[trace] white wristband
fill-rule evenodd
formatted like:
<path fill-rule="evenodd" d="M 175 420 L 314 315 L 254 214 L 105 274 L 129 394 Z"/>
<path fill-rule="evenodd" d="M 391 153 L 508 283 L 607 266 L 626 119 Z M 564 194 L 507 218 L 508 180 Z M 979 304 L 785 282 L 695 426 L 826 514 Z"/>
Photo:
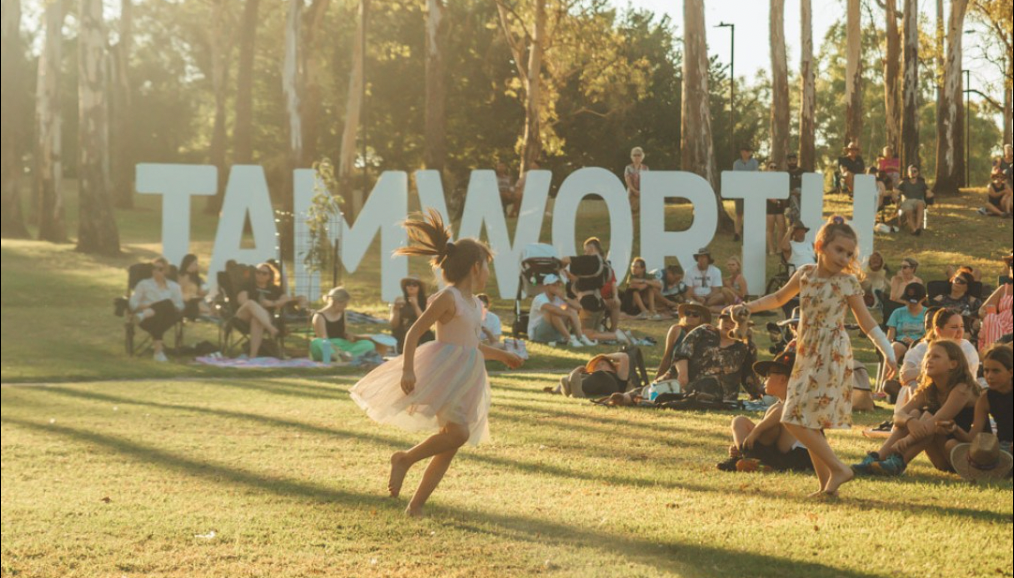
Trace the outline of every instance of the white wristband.
<path fill-rule="evenodd" d="M 897 358 L 894 350 L 884 331 L 878 326 L 873 329 L 868 335 L 868 336 L 884 357 L 892 365 L 897 365 Z"/>

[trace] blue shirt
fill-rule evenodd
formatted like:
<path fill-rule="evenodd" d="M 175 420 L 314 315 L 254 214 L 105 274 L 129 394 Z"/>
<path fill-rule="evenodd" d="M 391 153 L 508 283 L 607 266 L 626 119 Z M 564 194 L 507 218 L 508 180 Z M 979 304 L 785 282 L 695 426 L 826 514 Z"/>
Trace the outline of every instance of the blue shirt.
<path fill-rule="evenodd" d="M 908 307 L 902 307 L 893 312 L 887 324 L 887 326 L 896 329 L 896 340 L 900 341 L 907 338 L 913 340 L 918 340 L 923 338 L 925 334 L 925 319 L 926 309 L 922 308 L 921 312 L 914 316 L 909 312 Z"/>
<path fill-rule="evenodd" d="M 735 161 L 733 167 L 733 171 L 752 171 L 754 172 L 759 171 L 760 166 L 759 162 L 756 158 L 752 158 L 745 162 L 740 158 Z"/>

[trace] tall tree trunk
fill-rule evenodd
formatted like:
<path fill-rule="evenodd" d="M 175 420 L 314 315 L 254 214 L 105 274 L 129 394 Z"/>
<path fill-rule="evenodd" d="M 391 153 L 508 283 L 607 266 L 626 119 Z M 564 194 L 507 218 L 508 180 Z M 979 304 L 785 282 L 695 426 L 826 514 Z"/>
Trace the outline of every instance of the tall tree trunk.
<path fill-rule="evenodd" d="M 920 165 L 919 110 L 920 104 L 919 63 L 919 0 L 905 0 L 904 9 L 904 72 L 903 95 L 902 134 L 901 140 L 903 146 L 899 152 L 904 166 L 915 165 Z"/>
<path fill-rule="evenodd" d="M 944 125 L 944 103 L 943 84 L 945 61 L 945 21 L 944 0 L 936 0 L 935 56 L 934 78 L 936 90 L 936 133 L 939 141 L 940 136 L 945 132 Z"/>
<path fill-rule="evenodd" d="M 207 43 L 210 49 L 211 77 L 215 103 L 214 122 L 209 154 L 210 163 L 218 169 L 218 179 L 217 194 L 209 198 L 206 207 L 206 214 L 216 214 L 220 211 L 228 178 L 227 155 L 227 143 L 228 139 L 227 122 L 228 81 L 231 64 L 233 43 L 231 39 L 234 30 L 228 17 L 231 0 L 214 0 L 211 10 L 211 24 L 207 29 Z"/>
<path fill-rule="evenodd" d="M 943 133 L 938 136 L 936 181 L 934 187 L 935 193 L 957 193 L 960 187 L 965 186 L 964 130 L 963 83 L 963 48 L 964 26 L 969 0 L 952 0 L 947 39 L 946 61 L 944 71 L 944 84 L 942 98 L 943 122 Z"/>
<path fill-rule="evenodd" d="M 62 52 L 63 37 L 62 33 L 65 17 L 65 8 L 63 0 L 58 0 L 48 4 L 45 10 L 45 38 L 38 64 L 36 115 L 37 124 L 36 169 L 36 191 L 39 207 L 39 239 L 55 243 L 67 243 L 65 212 L 61 188 L 63 176 L 61 86 Z"/>
<path fill-rule="evenodd" d="M 812 17 L 812 5 L 811 0 L 801 0 L 801 26 L 802 30 L 800 75 L 801 79 L 800 146 L 799 154 L 800 160 L 800 167 L 807 171 L 814 171 L 816 164 L 815 140 L 816 136 L 816 88 L 815 81 L 813 32 Z"/>
<path fill-rule="evenodd" d="M 446 78 L 445 57 L 448 29 L 446 18 L 446 8 L 443 0 L 427 0 L 426 45 L 426 97 L 424 161 L 426 168 L 443 172 L 445 168 L 447 153 L 446 118 Z"/>
<path fill-rule="evenodd" d="M 847 28 L 846 103 L 846 137 L 849 142 L 861 142 L 863 122 L 862 46 L 861 5 L 861 0 L 847 0 Z"/>
<path fill-rule="evenodd" d="M 716 198 L 719 205 L 719 226 L 722 231 L 729 232 L 733 229 L 732 219 L 723 208 L 719 191 L 712 133 L 709 96 L 709 60 L 707 50 L 706 27 L 703 0 L 684 0 L 684 41 L 681 155 L 683 170 L 698 174 L 708 181 L 716 193 Z"/>
<path fill-rule="evenodd" d="M 885 0 L 886 32 L 886 53 L 884 65 L 884 83 L 887 142 L 894 149 L 896 153 L 900 153 L 901 141 L 901 107 L 899 98 L 900 90 L 901 36 L 898 23 L 897 0 Z"/>
<path fill-rule="evenodd" d="M 21 157 L 14 127 L 15 123 L 14 110 L 15 90 L 21 88 L 23 83 L 20 64 L 22 47 L 20 40 L 21 7 L 20 0 L 2 0 L 2 37 L 0 41 L 2 68 L 2 92 L 0 98 L 0 123 L 2 127 L 0 131 L 0 238 L 28 238 L 19 189 L 21 166 Z"/>
<path fill-rule="evenodd" d="M 1004 144 L 1014 144 L 1014 134 L 1011 133 L 1014 131 L 1014 54 L 1007 52 L 1007 77 L 1004 92 L 1005 97 L 1004 106 L 1004 122 L 1005 126 L 1004 133 Z"/>
<path fill-rule="evenodd" d="M 527 101 L 521 172 L 526 172 L 531 164 L 539 159 L 542 153 L 543 147 L 541 127 L 542 91 L 541 73 L 545 54 L 547 17 L 546 6 L 546 0 L 536 0 L 534 33 L 531 43 L 527 68 Z"/>
<path fill-rule="evenodd" d="M 107 182 L 109 149 L 109 129 L 107 99 L 107 63 L 106 52 L 107 40 L 102 11 L 102 0 L 79 0 L 79 35 L 78 39 L 79 67 L 79 177 L 80 205 L 78 250 L 88 254 L 118 255 L 120 251 L 119 235 Z"/>
<path fill-rule="evenodd" d="M 246 0 L 240 30 L 235 119 L 233 135 L 233 156 L 236 164 L 248 165 L 253 163 L 253 104 L 254 82 L 254 65 L 259 18 L 259 0 Z"/>
<path fill-rule="evenodd" d="M 356 31 L 352 53 L 352 68 L 350 75 L 346 104 L 346 112 L 345 123 L 342 136 L 337 179 L 340 184 L 346 203 L 346 207 L 352 207 L 352 175 L 357 153 L 357 140 L 361 117 L 364 93 L 364 81 L 363 54 L 367 4 L 367 0 L 360 0 L 359 11 L 359 20 Z"/>
<path fill-rule="evenodd" d="M 129 65 L 133 42 L 133 0 L 122 0 L 119 39 L 111 55 L 113 85 L 110 92 L 112 109 L 111 122 L 111 176 L 115 206 L 122 209 L 134 208 L 134 176 L 135 172 L 133 150 L 131 141 L 132 111 L 132 95 L 129 72 Z"/>
<path fill-rule="evenodd" d="M 770 0 L 770 27 L 772 78 L 772 105 L 770 122 L 771 126 L 771 159 L 781 171 L 785 168 L 788 151 L 790 126 L 790 109 L 787 56 L 784 26 L 785 10 L 785 0 Z"/>
<path fill-rule="evenodd" d="M 322 105 L 322 93 L 320 80 L 323 75 L 323 57 L 324 53 L 320 40 L 320 35 L 331 0 L 314 0 L 306 14 L 303 31 L 303 46 L 302 55 L 304 66 L 303 70 L 304 94 L 302 113 L 303 139 L 303 160 L 311 163 L 318 160 L 319 118 Z"/>

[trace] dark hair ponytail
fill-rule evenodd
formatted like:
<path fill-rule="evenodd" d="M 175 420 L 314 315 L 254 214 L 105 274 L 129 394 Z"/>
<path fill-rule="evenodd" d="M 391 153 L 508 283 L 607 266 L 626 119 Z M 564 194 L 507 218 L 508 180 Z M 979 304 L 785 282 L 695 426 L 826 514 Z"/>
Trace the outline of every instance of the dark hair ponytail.
<path fill-rule="evenodd" d="M 466 278 L 475 264 L 492 261 L 492 252 L 487 246 L 473 239 L 462 239 L 456 242 L 451 240 L 451 233 L 439 212 L 430 208 L 425 215 L 405 221 L 403 225 L 407 230 L 410 242 L 408 246 L 397 250 L 394 254 L 404 256 L 429 257 L 431 266 L 442 269 L 444 279 L 449 283 L 458 283 Z"/>

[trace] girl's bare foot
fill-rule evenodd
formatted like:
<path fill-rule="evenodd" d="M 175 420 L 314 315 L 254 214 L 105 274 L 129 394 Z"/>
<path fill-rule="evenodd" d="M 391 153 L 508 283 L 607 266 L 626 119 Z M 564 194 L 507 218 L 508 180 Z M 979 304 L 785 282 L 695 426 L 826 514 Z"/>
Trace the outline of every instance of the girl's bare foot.
<path fill-rule="evenodd" d="M 410 468 L 410 465 L 407 460 L 407 454 L 403 452 L 398 452 L 393 455 L 391 459 L 391 470 L 389 482 L 389 490 L 392 498 L 398 498 L 406 476 Z"/>
<path fill-rule="evenodd" d="M 843 485 L 853 480 L 855 475 L 852 469 L 847 467 L 844 470 L 833 473 L 823 491 L 829 496 L 833 497 L 837 497 L 839 488 Z"/>
<path fill-rule="evenodd" d="M 406 516 L 413 518 L 420 518 L 424 517 L 424 513 L 422 508 L 415 508 L 410 505 L 405 512 Z"/>

